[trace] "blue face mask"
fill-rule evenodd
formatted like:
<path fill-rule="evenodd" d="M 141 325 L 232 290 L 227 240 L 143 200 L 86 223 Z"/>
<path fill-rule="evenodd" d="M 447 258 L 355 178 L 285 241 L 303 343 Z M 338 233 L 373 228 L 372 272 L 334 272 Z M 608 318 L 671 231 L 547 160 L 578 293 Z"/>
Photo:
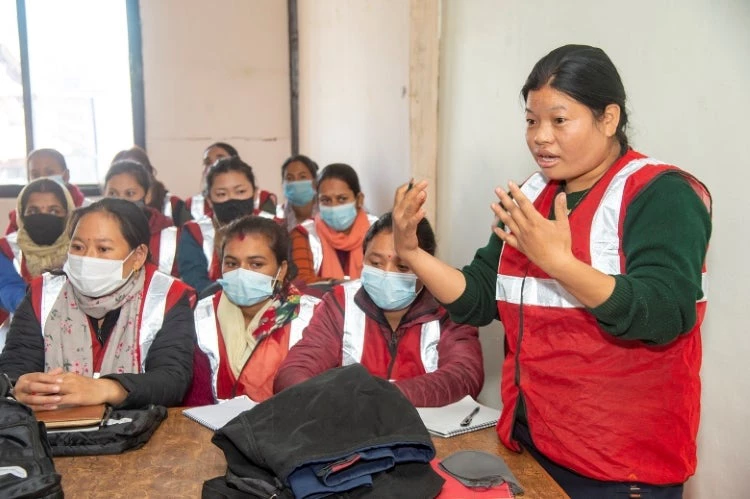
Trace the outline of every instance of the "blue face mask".
<path fill-rule="evenodd" d="M 316 193 L 313 187 L 312 180 L 299 180 L 301 181 L 284 182 L 284 194 L 287 200 L 294 206 L 303 206 L 312 201 Z"/>
<path fill-rule="evenodd" d="M 50 180 L 52 180 L 63 186 L 65 186 L 64 175 L 60 174 L 58 175 L 51 175 L 44 178 L 46 178 Z"/>
<path fill-rule="evenodd" d="M 222 278 L 217 281 L 222 287 L 224 292 L 232 303 L 238 306 L 252 306 L 272 296 L 276 279 L 278 272 L 276 277 L 269 276 L 261 273 L 241 268 L 224 273 Z"/>
<path fill-rule="evenodd" d="M 330 207 L 319 205 L 319 210 L 321 218 L 328 226 L 337 231 L 344 231 L 350 228 L 357 216 L 356 202 Z"/>
<path fill-rule="evenodd" d="M 365 290 L 376 305 L 383 310 L 399 310 L 408 307 L 417 297 L 416 287 L 417 276 L 415 274 L 384 271 L 368 265 L 364 265 L 360 278 Z"/>

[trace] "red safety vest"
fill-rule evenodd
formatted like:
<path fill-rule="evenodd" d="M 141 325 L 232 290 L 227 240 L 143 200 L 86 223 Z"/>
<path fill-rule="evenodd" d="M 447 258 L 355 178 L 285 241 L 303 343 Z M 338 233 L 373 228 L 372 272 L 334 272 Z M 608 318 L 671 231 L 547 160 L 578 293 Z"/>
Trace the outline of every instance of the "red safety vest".
<path fill-rule="evenodd" d="M 344 310 L 344 318 L 342 342 L 342 366 L 360 363 L 373 375 L 394 381 L 412 378 L 436 371 L 438 367 L 438 345 L 441 333 L 440 320 L 434 320 L 410 326 L 398 339 L 396 344 L 392 346 L 383 334 L 381 327 L 375 320 L 367 317 L 365 313 L 355 302 L 354 297 L 361 286 L 361 281 L 357 280 L 344 283 L 332 291 Z M 390 349 L 395 346 L 395 352 Z"/>
<path fill-rule="evenodd" d="M 194 299 L 194 294 L 192 289 L 181 281 L 157 271 L 156 267 L 148 263 L 144 268 L 146 272 L 140 311 L 138 316 L 139 322 L 137 326 L 138 360 L 141 372 L 145 372 L 145 363 L 149 348 L 153 342 L 156 335 L 162 327 L 163 321 L 166 314 L 179 300 L 187 292 L 191 294 L 191 304 Z M 42 334 L 48 317 L 55 302 L 67 278 L 64 274 L 60 275 L 46 273 L 31 281 L 31 301 L 36 316 L 40 323 Z M 100 345 L 92 333 L 92 351 L 95 367 L 100 365 L 108 344 Z"/>
<path fill-rule="evenodd" d="M 505 446 L 518 450 L 519 446 L 511 437 L 519 390 L 523 393 L 529 427 L 534 444 L 551 460 L 584 476 L 607 481 L 631 481 L 662 485 L 682 483 L 694 472 L 696 465 L 696 436 L 699 422 L 701 345 L 700 328 L 705 310 L 705 297 L 697 302 L 697 320 L 694 328 L 667 345 L 648 345 L 642 342 L 620 340 L 600 329 L 594 316 L 558 283 L 511 246 L 504 244 L 499 263 L 497 289 L 498 310 L 506 332 L 507 349 L 502 375 L 502 398 L 504 406 L 497 430 Z M 607 274 L 624 274 L 626 268 L 622 245 L 622 230 L 628 207 L 633 199 L 658 176 L 666 172 L 682 171 L 673 166 L 666 165 L 631 150 L 611 167 L 569 216 L 573 252 L 578 259 Z M 521 188 L 541 214 L 549 213 L 561 184 L 548 181 L 537 172 Z M 688 174 L 683 172 L 697 193 L 710 209 L 710 197 L 704 186 Z"/>
<path fill-rule="evenodd" d="M 259 340 L 239 375 L 235 377 L 229 363 L 225 344 L 216 312 L 223 291 L 219 291 L 213 295 L 203 298 L 196 306 L 194 313 L 198 345 L 208 359 L 211 373 L 211 386 L 215 400 L 227 399 L 242 394 L 247 395 L 256 402 L 264 401 L 273 395 L 273 380 L 281 364 L 286 357 L 289 349 L 301 339 L 303 331 L 312 317 L 315 305 L 321 300 L 303 294 L 298 308 L 297 317 L 282 327 L 275 330 Z"/>

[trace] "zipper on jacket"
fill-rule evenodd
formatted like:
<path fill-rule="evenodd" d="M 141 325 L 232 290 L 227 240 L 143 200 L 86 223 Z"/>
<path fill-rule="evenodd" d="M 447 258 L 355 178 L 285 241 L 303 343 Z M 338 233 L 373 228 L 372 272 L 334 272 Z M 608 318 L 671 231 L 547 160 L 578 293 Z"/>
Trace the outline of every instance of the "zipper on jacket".
<path fill-rule="evenodd" d="M 518 414 L 519 400 L 523 401 L 524 411 L 526 408 L 526 404 L 520 384 L 520 357 L 523 334 L 523 293 L 530 263 L 526 267 L 522 283 L 519 304 L 519 321 L 518 330 L 519 328 L 515 357 L 515 364 L 514 383 L 518 391 L 518 398 L 515 406 L 513 410 L 513 414 L 511 424 L 511 439 L 513 434 Z M 528 426 L 528 417 L 526 417 L 526 423 Z"/>
<path fill-rule="evenodd" d="M 395 332 L 392 331 L 391 337 L 388 342 L 389 349 L 391 354 L 391 360 L 390 360 L 387 372 L 387 377 L 386 379 L 390 380 L 391 378 L 392 370 L 394 366 L 396 358 L 400 337 L 398 336 L 394 339 Z"/>
<path fill-rule="evenodd" d="M 242 369 L 240 370 L 236 380 L 232 388 L 231 394 L 232 398 L 237 397 L 237 389 L 241 375 L 244 370 L 249 363 L 255 353 L 260 345 L 266 338 L 270 336 L 270 333 L 261 337 L 257 342 L 250 355 L 243 365 Z"/>

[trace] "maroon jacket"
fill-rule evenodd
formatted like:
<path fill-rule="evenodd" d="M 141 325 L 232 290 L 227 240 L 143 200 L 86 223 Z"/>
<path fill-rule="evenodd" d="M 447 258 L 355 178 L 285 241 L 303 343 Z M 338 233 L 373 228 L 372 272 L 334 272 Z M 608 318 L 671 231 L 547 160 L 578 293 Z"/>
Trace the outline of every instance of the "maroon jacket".
<path fill-rule="evenodd" d="M 393 379 L 394 383 L 416 407 L 442 406 L 459 400 L 468 394 L 476 398 L 484 383 L 483 359 L 477 327 L 457 324 L 451 321 L 446 310 L 440 306 L 426 289 L 420 293 L 403 318 L 397 330 L 393 332 L 382 312 L 361 287 L 354 296 L 354 302 L 365 314 L 365 340 L 362 364 L 373 374 L 381 377 Z M 336 286 L 318 306 L 300 341 L 290 350 L 275 379 L 274 393 L 331 369 L 342 365 L 342 355 L 345 300 L 343 286 Z M 413 336 L 419 336 L 422 325 L 435 320 L 440 322 L 440 338 L 437 346 L 438 358 L 437 370 L 427 374 L 418 358 L 413 357 Z M 414 359 L 412 373 L 421 372 L 413 377 L 400 377 L 396 372 L 404 373 L 410 370 L 405 359 L 410 356 Z"/>

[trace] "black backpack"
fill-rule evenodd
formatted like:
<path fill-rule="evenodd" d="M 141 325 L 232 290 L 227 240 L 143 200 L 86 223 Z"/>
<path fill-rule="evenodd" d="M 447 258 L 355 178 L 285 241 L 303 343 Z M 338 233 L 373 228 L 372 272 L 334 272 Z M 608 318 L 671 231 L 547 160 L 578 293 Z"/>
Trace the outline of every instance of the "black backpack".
<path fill-rule="evenodd" d="M 0 498 L 34 498 L 55 499 L 64 497 L 62 488 L 60 475 L 56 473 L 44 424 L 37 422 L 32 410 L 9 396 L 10 384 L 5 375 L 0 375 Z"/>

